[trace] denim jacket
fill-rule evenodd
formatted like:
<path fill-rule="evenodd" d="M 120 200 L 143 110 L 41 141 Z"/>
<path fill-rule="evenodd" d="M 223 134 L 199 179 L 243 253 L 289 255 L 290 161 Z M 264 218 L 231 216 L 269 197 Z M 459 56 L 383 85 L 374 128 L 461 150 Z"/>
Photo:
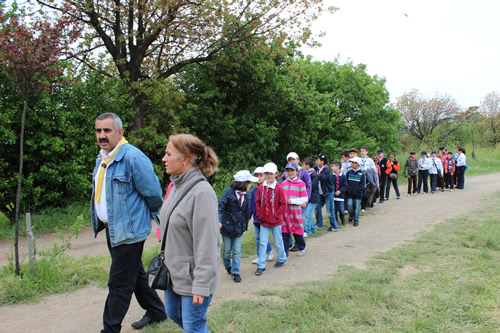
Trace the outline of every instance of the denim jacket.
<path fill-rule="evenodd" d="M 158 178 L 154 172 L 152 164 L 148 157 L 137 148 L 129 144 L 124 144 L 119 149 L 117 154 L 111 163 L 106 168 L 105 185 L 110 242 L 113 247 L 124 244 L 131 244 L 140 242 L 146 239 L 150 233 L 151 227 L 151 220 L 158 213 L 163 201 L 161 188 Z M 99 154 L 93 173 L 93 182 L 94 187 L 92 195 L 91 208 L 92 223 L 95 237 L 104 228 L 104 224 L 98 219 L 95 209 L 94 201 L 95 191 L 95 179 L 97 170 L 103 158 Z"/>

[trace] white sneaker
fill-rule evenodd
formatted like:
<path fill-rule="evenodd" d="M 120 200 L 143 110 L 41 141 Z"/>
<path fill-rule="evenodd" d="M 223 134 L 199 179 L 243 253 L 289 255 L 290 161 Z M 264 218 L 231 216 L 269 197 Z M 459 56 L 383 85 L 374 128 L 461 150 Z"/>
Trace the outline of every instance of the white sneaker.
<path fill-rule="evenodd" d="M 253 260 L 252 259 L 252 264 L 258 264 L 258 257 L 256 258 Z"/>
<path fill-rule="evenodd" d="M 361 212 L 364 213 L 367 211 L 365 209 L 361 209 Z"/>
<path fill-rule="evenodd" d="M 303 256 L 305 254 L 307 247 L 307 245 L 303 250 L 299 250 L 297 254 L 299 256 Z"/>
<path fill-rule="evenodd" d="M 309 234 L 308 233 L 304 233 L 303 236 L 305 238 L 309 237 Z"/>
<path fill-rule="evenodd" d="M 272 261 L 274 258 L 273 248 L 272 250 L 271 248 L 271 252 L 267 254 L 267 261 Z"/>

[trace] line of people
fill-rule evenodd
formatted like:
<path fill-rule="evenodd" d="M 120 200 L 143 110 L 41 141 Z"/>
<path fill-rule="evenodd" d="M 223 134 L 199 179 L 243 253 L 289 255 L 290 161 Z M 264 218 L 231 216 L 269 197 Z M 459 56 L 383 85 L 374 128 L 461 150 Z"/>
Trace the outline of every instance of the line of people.
<path fill-rule="evenodd" d="M 271 162 L 255 169 L 253 173 L 247 170 L 242 170 L 235 174 L 233 183 L 224 193 L 219 202 L 219 225 L 223 241 L 223 265 L 234 282 L 241 282 L 240 265 L 243 233 L 248 229 L 248 221 L 253 218 L 257 256 L 252 262 L 257 265 L 255 275 L 260 276 L 266 271 L 266 262 L 273 260 L 275 255 L 269 237 L 272 232 L 277 256 L 274 268 L 285 267 L 290 252 L 297 252 L 297 256 L 303 256 L 307 249 L 306 238 L 324 227 L 322 210 L 325 205 L 330 224 L 328 231 L 335 232 L 339 230 L 339 224 L 346 225 L 346 214 L 349 222 L 355 227 L 359 226 L 360 213 L 390 199 L 390 187 L 392 186 L 399 200 L 398 176 L 400 165 L 393 152 L 386 158 L 383 149 L 379 149 L 376 156 L 369 158 L 367 147 L 361 147 L 359 156 L 356 148 L 341 152 L 340 161 L 334 161 L 328 166 L 328 158 L 324 153 L 301 160 L 295 152 L 288 153 L 284 172 L 279 176 L 277 165 Z M 421 158 L 417 161 L 415 152 L 411 152 L 404 166 L 403 175 L 408 178 L 408 195 L 422 193 L 428 193 L 428 177 L 432 194 L 439 188 L 443 193 L 447 187 L 451 191 L 455 187 L 463 190 L 466 161 L 464 148 L 457 147 L 455 155 L 443 148 L 437 152 L 432 150 L 430 159 L 425 151 L 421 151 Z M 252 183 L 256 183 L 252 190 Z"/>

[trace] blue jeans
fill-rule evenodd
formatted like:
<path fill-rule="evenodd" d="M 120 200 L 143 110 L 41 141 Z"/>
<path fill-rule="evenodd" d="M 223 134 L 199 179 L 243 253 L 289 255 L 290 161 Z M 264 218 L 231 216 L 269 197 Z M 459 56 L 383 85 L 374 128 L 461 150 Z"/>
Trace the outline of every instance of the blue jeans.
<path fill-rule="evenodd" d="M 362 199 L 348 198 L 347 201 L 347 206 L 349 214 L 349 218 L 350 220 L 354 219 L 354 224 L 358 224 L 359 223 L 359 219 L 360 207 Z"/>
<path fill-rule="evenodd" d="M 222 235 L 223 241 L 223 261 L 224 267 L 231 267 L 231 274 L 239 274 L 240 272 L 239 268 L 240 268 L 241 253 L 242 241 L 243 236 L 235 237 L 231 237 Z M 231 258 L 231 252 L 232 254 L 232 261 Z"/>
<path fill-rule="evenodd" d="M 340 218 L 340 221 L 342 221 L 342 223 L 345 223 L 345 212 L 344 201 L 334 201 L 335 211 L 335 217 L 337 218 L 337 222 Z M 337 217 L 337 212 L 338 214 L 339 219 Z"/>
<path fill-rule="evenodd" d="M 308 203 L 305 209 L 303 209 L 304 221 L 304 232 L 308 234 L 309 235 L 312 233 L 316 232 L 316 227 L 313 220 L 313 215 L 315 208 L 317 205 L 317 203 Z"/>
<path fill-rule="evenodd" d="M 323 223 L 322 210 L 323 207 L 326 203 L 326 207 L 330 222 L 331 226 L 335 229 L 338 229 L 338 225 L 337 221 L 335 217 L 334 208 L 334 193 L 332 192 L 324 195 L 320 195 L 320 201 L 317 205 L 315 209 L 316 221 L 316 227 L 323 227 Z"/>
<path fill-rule="evenodd" d="M 428 170 L 418 170 L 418 183 L 417 192 L 420 193 L 422 188 L 422 183 L 423 185 L 423 191 L 426 193 L 428 193 L 428 185 L 427 181 L 429 172 Z"/>
<path fill-rule="evenodd" d="M 258 261 L 257 268 L 266 268 L 266 253 L 265 249 L 269 241 L 269 233 L 272 232 L 276 250 L 278 256 L 277 261 L 284 262 L 287 258 L 284 248 L 284 245 L 282 237 L 281 225 L 273 227 L 268 227 L 261 225 L 260 234 L 260 241 L 258 255 Z"/>
<path fill-rule="evenodd" d="M 260 225 L 259 223 L 255 224 L 254 222 L 255 235 L 256 247 L 257 255 L 258 255 L 260 243 Z M 267 246 L 266 250 L 266 254 L 269 254 L 272 250 L 272 246 L 270 241 L 269 240 Z"/>
<path fill-rule="evenodd" d="M 203 304 L 192 304 L 193 300 L 193 296 L 184 296 L 176 294 L 171 288 L 164 291 L 165 301 L 165 309 L 168 316 L 171 319 L 186 332 L 199 332 L 201 333 L 210 332 L 206 324 L 207 320 L 206 313 L 213 295 L 204 298 Z"/>

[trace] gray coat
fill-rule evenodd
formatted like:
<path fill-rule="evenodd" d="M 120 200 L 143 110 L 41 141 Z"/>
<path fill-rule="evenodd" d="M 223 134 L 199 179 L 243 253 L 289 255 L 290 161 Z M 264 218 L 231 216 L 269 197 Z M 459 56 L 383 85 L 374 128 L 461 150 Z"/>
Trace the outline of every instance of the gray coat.
<path fill-rule="evenodd" d="M 208 182 L 202 182 L 195 185 L 179 204 L 170 217 L 165 249 L 165 262 L 170 272 L 173 284 L 173 292 L 185 296 L 199 295 L 207 297 L 215 292 L 218 283 L 220 262 L 220 241 L 218 219 L 218 205 L 216 193 Z M 171 176 L 174 185 L 167 199 L 163 204 L 160 212 L 161 230 L 163 236 L 166 220 L 170 211 L 188 186 L 196 180 L 204 177 L 199 168 L 193 167 L 180 176 Z"/>

